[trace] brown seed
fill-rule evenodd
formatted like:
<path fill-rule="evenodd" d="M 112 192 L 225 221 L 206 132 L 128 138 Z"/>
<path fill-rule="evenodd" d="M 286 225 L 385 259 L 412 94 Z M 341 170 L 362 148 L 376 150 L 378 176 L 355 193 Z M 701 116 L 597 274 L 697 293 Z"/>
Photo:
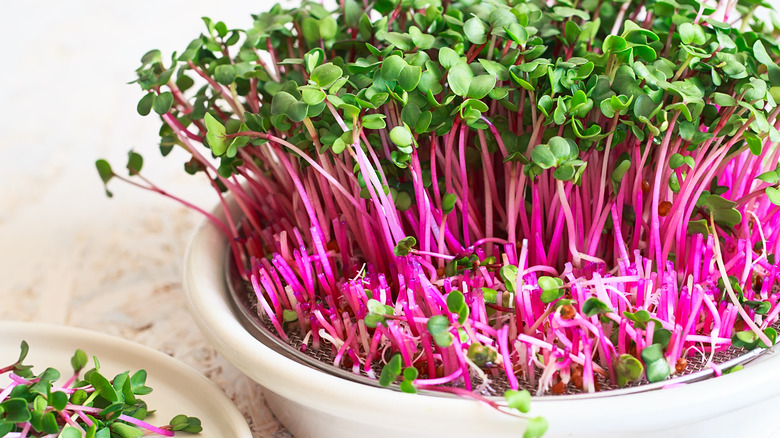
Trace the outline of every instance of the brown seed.
<path fill-rule="evenodd" d="M 675 370 L 678 374 L 684 372 L 686 368 L 688 363 L 686 359 L 684 358 L 679 358 L 676 362 L 675 366 Z"/>
<path fill-rule="evenodd" d="M 649 191 L 651 187 L 649 181 L 645 179 L 643 179 L 641 183 L 641 185 L 642 191 L 646 193 L 649 192 Z"/>
<path fill-rule="evenodd" d="M 557 383 L 552 386 L 551 391 L 554 394 L 562 394 L 565 392 L 566 388 L 566 384 L 562 381 L 558 381 Z"/>
<path fill-rule="evenodd" d="M 561 318 L 565 320 L 569 320 L 575 317 L 576 313 L 576 309 L 573 306 L 569 305 L 565 305 L 561 307 Z"/>
<path fill-rule="evenodd" d="M 443 277 L 445 273 L 445 267 L 441 267 L 436 270 L 437 276 L 438 277 Z"/>
<path fill-rule="evenodd" d="M 330 240 L 327 244 L 326 246 L 327 250 L 331 251 L 340 252 L 340 249 L 338 243 L 337 244 L 336 240 Z"/>
<path fill-rule="evenodd" d="M 578 389 L 582 390 L 583 388 L 583 380 L 581 376 L 579 375 L 575 376 L 573 375 L 571 379 L 574 384 Z"/>
<path fill-rule="evenodd" d="M 662 201 L 659 205 L 658 210 L 658 214 L 663 217 L 667 216 L 672 206 L 672 203 L 668 201 Z"/>

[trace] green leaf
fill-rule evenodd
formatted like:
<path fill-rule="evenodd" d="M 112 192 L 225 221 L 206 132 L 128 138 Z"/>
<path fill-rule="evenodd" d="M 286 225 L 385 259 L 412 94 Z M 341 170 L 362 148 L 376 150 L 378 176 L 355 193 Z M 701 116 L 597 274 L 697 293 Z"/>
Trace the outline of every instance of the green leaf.
<path fill-rule="evenodd" d="M 449 320 L 445 316 L 441 315 L 434 315 L 427 320 L 426 326 L 429 332 L 433 336 L 435 336 L 449 331 Z"/>
<path fill-rule="evenodd" d="M 780 182 L 780 173 L 776 170 L 771 170 L 773 171 L 768 171 L 757 176 L 757 179 L 773 185 Z"/>
<path fill-rule="evenodd" d="M 380 324 L 385 323 L 386 319 L 385 315 L 373 314 L 369 314 L 365 316 L 364 321 L 367 327 L 372 328 L 376 328 Z"/>
<path fill-rule="evenodd" d="M 105 159 L 100 159 L 96 161 L 95 165 L 99 175 L 103 183 L 106 184 L 113 178 L 115 174 L 112 170 L 110 165 Z"/>
<path fill-rule="evenodd" d="M 439 61 L 442 66 L 446 69 L 450 69 L 454 66 L 460 62 L 460 57 L 455 51 L 448 47 L 442 47 L 439 51 Z"/>
<path fill-rule="evenodd" d="M 633 313 L 626 311 L 623 312 L 623 315 L 628 319 L 635 322 L 643 324 L 649 322 L 651 318 L 650 314 L 647 310 L 641 309 Z"/>
<path fill-rule="evenodd" d="M 181 414 L 174 417 L 169 423 L 172 427 L 172 431 L 180 431 L 193 434 L 198 433 L 202 431 L 201 422 L 200 418 L 194 417 L 189 417 L 185 415 Z"/>
<path fill-rule="evenodd" d="M 103 376 L 98 372 L 92 372 L 89 376 L 88 380 L 93 387 L 98 391 L 99 395 L 110 402 L 117 402 L 119 399 L 118 395 L 113 387 L 109 381 Z"/>
<path fill-rule="evenodd" d="M 769 327 L 764 330 L 764 333 L 767 337 L 771 343 L 772 345 L 768 346 L 761 340 L 759 338 L 758 345 L 759 347 L 764 348 L 770 348 L 770 347 L 775 345 L 776 344 L 777 336 L 777 332 L 774 328 L 770 327 Z"/>
<path fill-rule="evenodd" d="M 615 364 L 615 369 L 618 386 L 623 387 L 627 384 L 638 380 L 641 378 L 644 368 L 641 362 L 633 356 L 629 354 L 623 354 L 618 357 Z"/>
<path fill-rule="evenodd" d="M 137 105 L 137 111 L 140 115 L 145 116 L 151 112 L 156 96 L 153 92 L 149 92 L 144 95 L 140 100 Z"/>
<path fill-rule="evenodd" d="M 305 17 L 301 22 L 301 29 L 304 39 L 311 44 L 315 42 L 320 39 L 319 30 L 319 21 L 311 17 Z"/>
<path fill-rule="evenodd" d="M 53 407 L 56 411 L 62 411 L 66 406 L 68 402 L 68 396 L 64 392 L 58 391 L 53 391 L 49 399 L 49 405 Z"/>
<path fill-rule="evenodd" d="M 436 38 L 432 35 L 423 34 L 420 29 L 415 26 L 411 26 L 409 29 L 409 33 L 411 37 L 413 42 L 418 49 L 423 50 L 427 50 L 433 47 Z"/>
<path fill-rule="evenodd" d="M 510 390 L 505 390 L 504 396 L 506 401 L 509 408 L 518 410 L 523 413 L 528 413 L 530 410 L 531 400 L 531 396 L 528 390 Z"/>
<path fill-rule="evenodd" d="M 563 181 L 569 181 L 573 180 L 576 174 L 576 169 L 572 166 L 567 164 L 563 164 L 557 167 L 553 173 L 553 177 L 558 180 Z"/>
<path fill-rule="evenodd" d="M 114 422 L 109 425 L 111 432 L 112 436 L 116 436 L 119 438 L 140 438 L 144 435 L 142 430 L 124 423 Z"/>
<path fill-rule="evenodd" d="M 763 148 L 763 141 L 757 136 L 753 133 L 746 130 L 743 134 L 743 138 L 744 138 L 748 147 L 753 154 L 757 156 L 761 155 Z"/>
<path fill-rule="evenodd" d="M 497 298 L 498 292 L 497 290 L 490 288 L 484 287 L 482 288 L 483 298 L 486 303 L 498 304 L 497 303 Z"/>
<path fill-rule="evenodd" d="M 411 50 L 414 44 L 410 35 L 397 32 L 389 32 L 384 35 L 384 39 L 395 46 L 399 49 L 405 51 Z"/>
<path fill-rule="evenodd" d="M 404 147 L 412 145 L 414 141 L 414 137 L 406 124 L 402 126 L 396 126 L 390 131 L 389 136 L 391 141 L 398 146 Z"/>
<path fill-rule="evenodd" d="M 679 30 L 680 37 L 683 44 L 690 45 L 702 45 L 707 42 L 707 37 L 703 29 L 700 25 L 687 22 L 680 25 Z"/>
<path fill-rule="evenodd" d="M 487 59 L 479 58 L 478 61 L 486 71 L 488 73 L 496 77 L 497 80 L 502 81 L 508 80 L 510 77 L 508 69 L 501 64 L 497 62 L 488 60 Z"/>
<path fill-rule="evenodd" d="M 318 88 L 302 88 L 301 93 L 303 102 L 309 105 L 317 105 L 321 103 L 325 100 L 326 96 L 325 92 Z"/>
<path fill-rule="evenodd" d="M 621 181 L 629 169 L 631 164 L 630 160 L 621 160 L 615 167 L 610 177 L 613 184 L 613 189 L 614 193 L 618 193 Z"/>
<path fill-rule="evenodd" d="M 488 26 L 477 17 L 472 17 L 464 23 L 463 31 L 467 39 L 474 44 L 483 44 L 487 42 Z"/>
<path fill-rule="evenodd" d="M 22 398 L 9 398 L 0 404 L 0 418 L 8 423 L 23 423 L 29 421 L 31 418 L 31 412 L 28 408 L 28 405 L 26 400 Z"/>
<path fill-rule="evenodd" d="M 398 77 L 398 84 L 406 91 L 410 91 L 414 90 L 417 86 L 421 78 L 422 71 L 421 67 L 410 65 L 405 65 Z"/>
<path fill-rule="evenodd" d="M 547 420 L 543 417 L 534 417 L 527 420 L 526 428 L 523 435 L 523 438 L 539 438 L 543 437 L 547 430 L 549 426 Z"/>
<path fill-rule="evenodd" d="M 675 153 L 670 157 L 669 162 L 669 167 L 672 169 L 676 169 L 682 167 L 685 163 L 684 159 L 682 155 L 678 153 Z"/>
<path fill-rule="evenodd" d="M 342 76 L 343 72 L 341 68 L 331 63 L 326 63 L 315 68 L 311 74 L 310 79 L 314 82 L 321 88 L 327 88 L 335 83 Z"/>
<path fill-rule="evenodd" d="M 757 347 L 759 342 L 758 337 L 753 331 L 747 330 L 737 332 L 732 335 L 732 343 L 734 347 L 741 348 L 739 347 L 745 348 L 749 350 L 753 350 Z"/>
<path fill-rule="evenodd" d="M 436 345 L 443 348 L 449 347 L 453 342 L 454 339 L 452 334 L 449 332 L 445 332 L 440 334 L 432 336 Z"/>
<path fill-rule="evenodd" d="M 320 48 L 314 48 L 304 55 L 304 63 L 307 72 L 311 74 L 315 68 L 322 64 L 325 58 L 325 52 Z"/>
<path fill-rule="evenodd" d="M 511 265 L 505 265 L 500 268 L 499 273 L 500 276 L 504 282 L 506 290 L 509 292 L 515 292 L 517 289 L 517 278 L 518 270 L 517 266 Z"/>
<path fill-rule="evenodd" d="M 447 77 L 447 81 L 451 89 L 456 95 L 464 97 L 468 96 L 470 85 L 474 75 L 470 67 L 464 62 L 459 62 L 450 69 Z"/>
<path fill-rule="evenodd" d="M 627 45 L 625 38 L 615 35 L 608 35 L 604 40 L 602 47 L 602 51 L 605 53 L 617 53 L 622 51 L 626 49 Z"/>
<path fill-rule="evenodd" d="M 402 358 L 400 353 L 396 353 L 390 360 L 383 368 L 380 375 L 379 380 L 379 384 L 386 387 L 393 383 L 400 374 L 402 370 Z"/>
<path fill-rule="evenodd" d="M 271 111 L 273 115 L 284 115 L 294 122 L 301 122 L 306 118 L 308 110 L 308 106 L 306 103 L 298 101 L 293 95 L 285 91 L 279 91 L 274 95 L 271 106 Z"/>
<path fill-rule="evenodd" d="M 537 279 L 538 284 L 542 291 L 541 298 L 540 298 L 543 303 L 550 303 L 563 296 L 564 292 L 562 288 L 563 280 L 556 277 L 542 276 Z"/>
<path fill-rule="evenodd" d="M 44 433 L 49 434 L 55 434 L 59 432 L 60 428 L 57 422 L 57 418 L 54 413 L 50 411 L 44 414 L 41 419 L 41 428 Z"/>
<path fill-rule="evenodd" d="M 227 146 L 225 135 L 226 131 L 224 125 L 215 118 L 208 112 L 204 117 L 204 122 L 207 129 L 207 133 L 206 137 L 209 145 L 214 155 L 219 156 L 225 153 Z"/>
<path fill-rule="evenodd" d="M 362 124 L 364 128 L 376 130 L 383 129 L 386 127 L 385 116 L 384 114 L 369 114 L 362 117 Z"/>
<path fill-rule="evenodd" d="M 447 294 L 446 300 L 447 306 L 449 311 L 455 313 L 459 312 L 465 304 L 465 300 L 462 292 L 455 290 Z"/>
<path fill-rule="evenodd" d="M 394 254 L 398 257 L 402 257 L 408 255 L 413 247 L 417 243 L 416 239 L 412 236 L 408 236 L 400 240 L 393 250 Z"/>
<path fill-rule="evenodd" d="M 647 366 L 646 372 L 648 381 L 651 383 L 662 381 L 666 379 L 671 373 L 671 369 L 665 359 L 661 359 L 650 363 Z"/>
<path fill-rule="evenodd" d="M 59 436 L 59 438 L 82 438 L 82 433 L 77 428 L 70 426 L 66 426 L 62 431 Z"/>
<path fill-rule="evenodd" d="M 470 98 L 481 99 L 487 95 L 496 85 L 496 77 L 488 74 L 489 75 L 482 75 L 472 78 L 468 87 L 467 96 Z"/>
<path fill-rule="evenodd" d="M 236 75 L 235 67 L 231 64 L 226 64 L 217 66 L 214 71 L 214 77 L 217 82 L 223 85 L 230 85 L 235 81 Z"/>
<path fill-rule="evenodd" d="M 71 365 L 75 373 L 76 373 L 83 369 L 86 365 L 88 361 L 88 357 L 84 351 L 78 348 L 74 353 L 73 357 L 71 359 Z"/>
<path fill-rule="evenodd" d="M 556 159 L 558 163 L 560 163 L 576 159 L 579 155 L 579 150 L 576 144 L 573 140 L 557 136 L 551 138 L 548 142 L 549 149 Z"/>
<path fill-rule="evenodd" d="M 493 348 L 484 346 L 478 342 L 473 342 L 469 347 L 467 353 L 467 357 L 479 367 L 484 368 L 494 364 L 498 356 L 497 351 Z"/>
<path fill-rule="evenodd" d="M 762 64 L 766 66 L 771 66 L 776 65 L 772 59 L 767 52 L 760 40 L 756 40 L 753 46 L 753 52 L 756 60 Z"/>
<path fill-rule="evenodd" d="M 543 144 L 541 145 L 537 145 L 531 152 L 530 157 L 533 163 L 543 169 L 548 169 L 555 166 L 557 163 L 556 157 L 550 149 L 548 145 Z"/>
<path fill-rule="evenodd" d="M 319 21 L 319 31 L 320 37 L 324 40 L 332 40 L 337 36 L 338 32 L 338 24 L 335 19 L 331 16 L 326 16 Z"/>
<path fill-rule="evenodd" d="M 774 204 L 780 206 L 780 190 L 777 189 L 779 188 L 773 187 L 767 187 L 766 190 L 766 194 L 769 200 Z"/>
<path fill-rule="evenodd" d="M 664 360 L 663 350 L 660 344 L 653 344 L 648 346 L 642 350 L 641 357 L 643 362 L 648 365 L 655 361 Z"/>
<path fill-rule="evenodd" d="M 611 313 L 612 309 L 605 303 L 597 298 L 591 297 L 586 300 L 583 304 L 582 309 L 582 313 L 589 317 L 600 314 Z"/>
<path fill-rule="evenodd" d="M 399 388 L 400 388 L 402 392 L 414 394 L 418 393 L 412 382 L 413 381 L 405 380 L 399 384 Z"/>
<path fill-rule="evenodd" d="M 143 159 L 141 155 L 133 151 L 128 151 L 128 161 L 126 167 L 128 169 L 129 175 L 135 175 L 139 174 L 143 166 Z"/>
<path fill-rule="evenodd" d="M 590 15 L 585 11 L 565 6 L 555 6 L 552 11 L 557 15 L 563 18 L 577 17 L 583 20 L 590 20 Z"/>
<path fill-rule="evenodd" d="M 370 299 L 367 303 L 367 308 L 370 313 L 380 315 L 390 315 L 394 314 L 394 310 L 391 306 L 383 304 L 379 301 L 375 299 Z"/>
<path fill-rule="evenodd" d="M 401 73 L 407 65 L 407 63 L 400 56 L 396 55 L 392 55 L 383 60 L 382 65 L 380 71 L 382 78 L 386 80 L 391 81 L 397 80 Z"/>
<path fill-rule="evenodd" d="M 448 213 L 452 212 L 455 207 L 457 200 L 457 196 L 452 193 L 446 193 L 442 198 L 442 209 L 444 214 L 448 214 Z"/>
<path fill-rule="evenodd" d="M 716 92 L 711 94 L 711 98 L 718 106 L 725 107 L 736 106 L 737 104 L 736 100 L 732 96 L 722 93 Z"/>
<path fill-rule="evenodd" d="M 130 380 L 132 387 L 132 392 L 136 395 L 145 395 L 150 393 L 153 390 L 145 385 L 147 374 L 145 370 L 141 369 L 135 373 L 131 376 Z"/>

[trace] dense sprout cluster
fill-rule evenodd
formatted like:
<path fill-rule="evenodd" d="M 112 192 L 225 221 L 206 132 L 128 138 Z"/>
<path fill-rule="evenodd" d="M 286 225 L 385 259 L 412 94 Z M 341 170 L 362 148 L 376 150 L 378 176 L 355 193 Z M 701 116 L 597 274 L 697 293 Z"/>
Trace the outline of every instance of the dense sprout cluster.
<path fill-rule="evenodd" d="M 282 339 L 293 324 L 306 333 L 308 348 L 334 349 L 336 365 L 373 376 L 373 366 L 384 366 L 381 383 L 401 382 L 403 388 L 491 394 L 491 381 L 501 377 L 515 390 L 529 383 L 541 394 L 573 388 L 595 392 L 599 378 L 619 387 L 643 378 L 655 383 L 684 370 L 686 358 L 699 354 L 708 356 L 734 345 L 752 348 L 774 344 L 778 305 L 776 253 L 780 250 L 779 132 L 776 128 L 780 90 L 776 28 L 752 18 L 765 4 L 753 1 L 722 1 L 714 6 L 694 0 L 549 1 L 342 0 L 334 12 L 312 2 L 288 9 L 278 6 L 255 16 L 253 28 L 242 30 L 206 19 L 207 31 L 169 61 L 153 50 L 143 58 L 137 82 L 147 92 L 138 104 L 139 113 L 161 115 L 162 153 L 178 147 L 190 154 L 185 170 L 203 176 L 217 192 L 230 192 L 242 214 L 216 223 L 226 234 L 257 295 L 259 312 L 273 323 Z M 142 158 L 131 152 L 128 170 L 139 177 Z M 97 162 L 104 181 L 118 177 L 104 161 Z M 172 197 L 143 179 L 137 184 Z"/>

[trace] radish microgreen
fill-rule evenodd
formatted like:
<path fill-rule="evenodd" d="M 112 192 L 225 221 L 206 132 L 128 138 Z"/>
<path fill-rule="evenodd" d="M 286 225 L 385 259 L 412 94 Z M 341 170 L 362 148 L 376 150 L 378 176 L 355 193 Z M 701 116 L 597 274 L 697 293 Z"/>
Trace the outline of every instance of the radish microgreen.
<path fill-rule="evenodd" d="M 643 378 L 659 382 L 672 375 L 671 365 L 736 346 L 751 348 L 776 341 L 769 326 L 778 322 L 780 229 L 779 148 L 780 52 L 773 29 L 732 1 L 713 8 L 697 1 L 627 2 L 620 8 L 609 2 L 382 1 L 365 3 L 347 0 L 331 11 L 312 1 L 290 7 L 278 5 L 255 16 L 253 25 L 244 31 L 207 19 L 207 30 L 169 60 L 154 50 L 143 56 L 137 82 L 143 92 L 137 109 L 141 115 L 159 117 L 162 155 L 176 148 L 186 156 L 185 170 L 236 200 L 238 214 L 226 208 L 224 221 L 156 186 L 143 177 L 142 160 L 131 154 L 126 177 L 101 160 L 96 163 L 102 182 L 122 179 L 200 210 L 226 234 L 233 256 L 254 288 L 261 317 L 270 319 L 283 339 L 289 329 L 300 329 L 316 348 L 330 348 L 372 377 L 374 365 L 383 368 L 382 382 L 470 396 L 473 380 L 505 379 L 512 391 L 531 384 L 540 396 L 562 386 L 564 390 L 591 391 L 606 382 L 619 387 Z M 543 429 L 542 420 L 526 418 L 531 436 Z M 321 346 L 320 332 L 333 341 Z"/>
<path fill-rule="evenodd" d="M 140 370 L 131 375 L 126 371 L 109 380 L 101 371 L 97 358 L 93 356 L 95 366 L 81 375 L 88 362 L 86 352 L 77 349 L 70 361 L 73 369 L 68 379 L 60 385 L 61 372 L 51 367 L 36 375 L 28 365 L 22 365 L 29 349 L 27 342 L 22 340 L 20 357 L 14 364 L 0 369 L 0 375 L 7 374 L 11 380 L 5 388 L 0 388 L 0 435 L 39 437 L 59 436 L 65 438 L 138 438 L 147 433 L 153 433 L 159 436 L 173 436 L 176 431 L 197 434 L 203 429 L 198 418 L 179 415 L 173 418 L 168 426 L 157 427 L 145 421 L 148 411 L 146 403 L 138 397 L 150 393 L 152 389 L 145 385 L 146 371 Z"/>

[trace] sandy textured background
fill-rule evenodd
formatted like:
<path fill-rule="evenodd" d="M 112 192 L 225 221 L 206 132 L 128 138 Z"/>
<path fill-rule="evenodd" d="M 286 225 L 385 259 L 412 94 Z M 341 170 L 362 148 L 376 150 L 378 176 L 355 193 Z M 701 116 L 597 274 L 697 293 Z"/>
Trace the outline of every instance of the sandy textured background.
<path fill-rule="evenodd" d="M 97 158 L 108 158 L 116 171 L 123 170 L 129 148 L 144 154 L 146 175 L 161 186 L 206 208 L 216 201 L 196 181 L 181 172 L 183 156 L 160 158 L 157 147 L 157 117 L 141 118 L 134 109 L 142 91 L 132 81 L 141 56 L 151 48 L 161 49 L 166 58 L 174 50 L 182 51 L 204 28 L 200 16 L 226 21 L 229 27 L 250 26 L 251 14 L 270 8 L 271 1 L 135 0 L 131 2 L 30 0 L 23 2 L 3 2 L 0 31 L 3 53 L 0 71 L 0 291 L 0 320 L 40 321 L 82 327 L 117 335 L 159 349 L 198 370 L 217 383 L 235 402 L 258 437 L 289 437 L 265 408 L 259 388 L 218 355 L 198 331 L 185 306 L 181 282 L 181 263 L 188 239 L 201 219 L 197 214 L 157 196 L 117 182 L 111 186 L 115 198 L 107 200 L 93 164 Z"/>

